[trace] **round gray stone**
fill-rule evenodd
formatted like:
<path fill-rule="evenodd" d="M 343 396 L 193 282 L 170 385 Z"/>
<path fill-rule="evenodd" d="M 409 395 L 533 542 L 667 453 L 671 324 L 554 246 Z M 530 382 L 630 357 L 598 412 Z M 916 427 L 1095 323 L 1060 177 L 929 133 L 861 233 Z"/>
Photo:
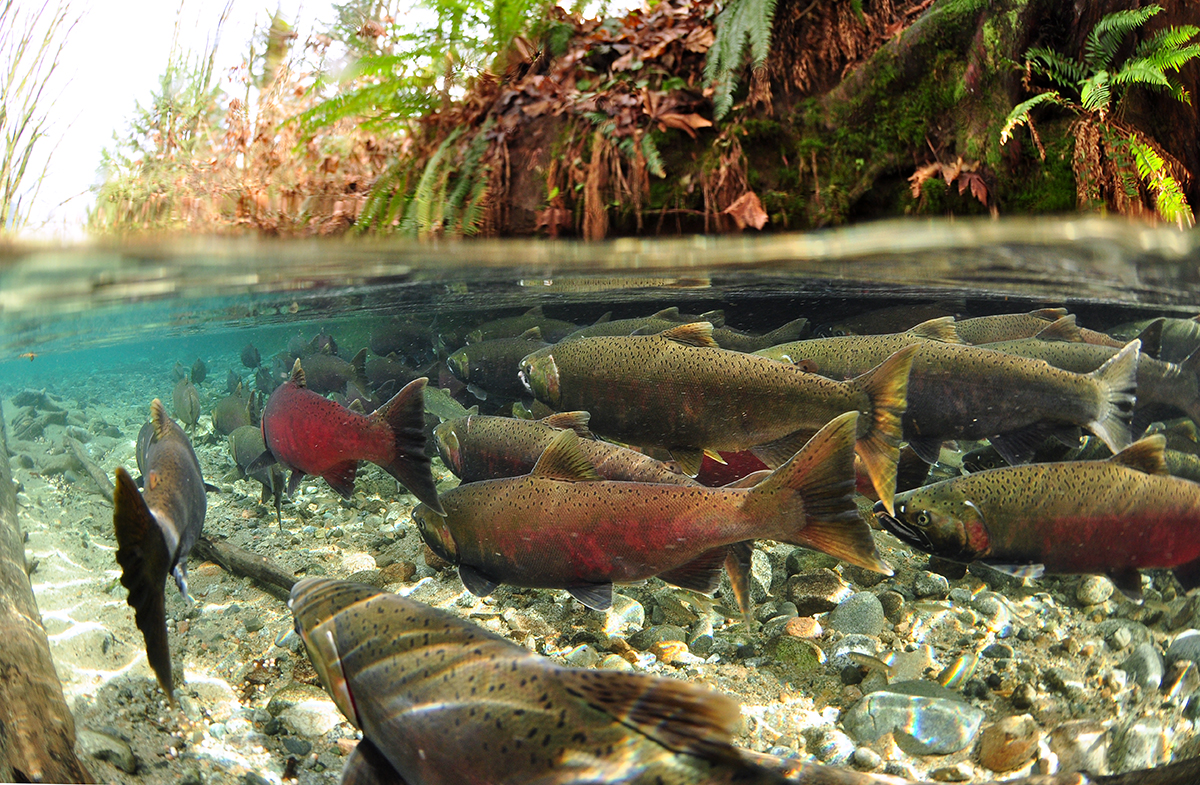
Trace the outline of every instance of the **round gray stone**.
<path fill-rule="evenodd" d="M 878 598 L 870 592 L 858 592 L 845 599 L 830 612 L 825 621 L 825 626 L 833 630 L 846 634 L 858 634 L 876 636 L 883 630 L 885 622 L 884 610 Z"/>
<path fill-rule="evenodd" d="M 1083 578 L 1076 589 L 1076 600 L 1083 606 L 1095 605 L 1106 601 L 1113 595 L 1114 586 L 1110 579 L 1102 575 L 1088 575 Z"/>
<path fill-rule="evenodd" d="M 982 710 L 960 701 L 880 691 L 866 695 L 843 719 L 843 725 L 848 733 L 859 742 L 872 742 L 887 733 L 892 733 L 902 750 L 915 755 L 946 755 L 965 749 L 972 743 L 985 716 Z"/>
<path fill-rule="evenodd" d="M 1160 686 L 1164 670 L 1163 659 L 1153 644 L 1146 642 L 1137 645 L 1128 657 L 1120 666 L 1129 676 L 1130 681 L 1140 685 L 1145 689 L 1156 689 Z"/>
<path fill-rule="evenodd" d="M 646 628 L 630 636 L 628 640 L 629 645 L 639 651 L 647 651 L 653 644 L 665 641 L 687 641 L 687 634 L 684 629 L 676 625 L 664 624 Z"/>
<path fill-rule="evenodd" d="M 1200 630 L 1192 629 L 1187 629 L 1177 635 L 1168 648 L 1165 657 L 1165 664 L 1169 666 L 1178 660 L 1190 660 L 1200 664 Z"/>

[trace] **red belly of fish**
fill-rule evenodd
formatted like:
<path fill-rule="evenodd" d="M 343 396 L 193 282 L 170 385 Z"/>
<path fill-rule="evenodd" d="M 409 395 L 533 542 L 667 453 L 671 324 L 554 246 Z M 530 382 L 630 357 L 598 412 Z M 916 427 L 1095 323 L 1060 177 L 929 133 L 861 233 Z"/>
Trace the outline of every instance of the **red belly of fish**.
<path fill-rule="evenodd" d="M 383 465 L 391 461 L 394 451 L 392 433 L 373 421 L 313 392 L 293 386 L 287 390 L 281 388 L 271 397 L 263 414 L 264 439 L 268 448 L 278 461 L 288 467 L 306 474 L 321 475 L 330 469 L 351 460 L 364 460 Z"/>
<path fill-rule="evenodd" d="M 1050 573 L 1099 573 L 1129 568 L 1172 568 L 1200 558 L 1200 522 L 1194 514 L 1167 515 L 1148 513 L 1144 515 L 1099 516 L 1059 518 L 1045 526 L 1038 524 L 1036 530 L 1027 532 L 1029 542 L 1040 541 L 1041 556 L 1033 558 L 1042 562 Z M 989 558 L 1000 560 L 1004 557 L 998 554 Z"/>

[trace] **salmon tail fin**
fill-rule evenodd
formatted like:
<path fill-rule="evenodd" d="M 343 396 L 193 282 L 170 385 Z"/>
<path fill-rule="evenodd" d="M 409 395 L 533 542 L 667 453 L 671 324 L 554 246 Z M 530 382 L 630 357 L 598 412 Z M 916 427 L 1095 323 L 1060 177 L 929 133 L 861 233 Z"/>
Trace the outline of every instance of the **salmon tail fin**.
<path fill-rule="evenodd" d="M 747 630 L 751 629 L 753 605 L 750 585 L 754 544 L 753 539 L 736 543 L 728 547 L 725 562 L 725 568 L 729 575 L 733 595 Z"/>
<path fill-rule="evenodd" d="M 1087 428 L 1100 439 L 1116 454 L 1132 443 L 1131 420 L 1135 398 L 1140 342 L 1134 339 L 1090 375 L 1101 385 L 1102 399 L 1099 414 L 1093 422 L 1087 424 Z"/>
<path fill-rule="evenodd" d="M 859 412 L 847 412 L 836 418 L 819 431 L 798 453 L 747 493 L 742 509 L 751 519 L 763 521 L 766 527 L 762 537 L 816 549 L 864 568 L 891 575 L 891 569 L 879 558 L 868 524 L 864 521 L 855 501 L 855 439 Z"/>
<path fill-rule="evenodd" d="M 134 609 L 136 626 L 143 635 L 148 661 L 169 701 L 174 706 L 172 672 L 165 612 L 165 582 L 171 567 L 171 553 L 161 527 L 145 503 L 132 478 L 123 467 L 116 469 L 113 522 L 117 545 L 116 558 L 122 570 L 120 581 L 128 591 L 127 603 Z"/>
<path fill-rule="evenodd" d="M 394 437 L 394 451 L 391 461 L 382 467 L 420 500 L 439 514 L 444 514 L 431 471 L 431 461 L 426 452 L 426 441 L 424 411 L 424 389 L 428 381 L 425 376 L 411 382 L 371 415 L 371 419 L 381 421 L 389 427 Z"/>
<path fill-rule="evenodd" d="M 902 416 L 907 406 L 908 381 L 915 354 L 919 348 L 919 343 L 900 349 L 875 368 L 848 382 L 869 397 L 870 404 L 865 431 L 859 436 L 856 448 L 876 492 L 888 511 L 892 513 L 902 429 Z"/>

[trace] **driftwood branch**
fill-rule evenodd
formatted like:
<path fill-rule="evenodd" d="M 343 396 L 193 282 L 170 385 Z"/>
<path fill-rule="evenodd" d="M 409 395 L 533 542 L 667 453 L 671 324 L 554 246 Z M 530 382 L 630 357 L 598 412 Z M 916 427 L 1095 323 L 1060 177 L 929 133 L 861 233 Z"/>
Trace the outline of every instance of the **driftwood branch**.
<path fill-rule="evenodd" d="M 192 552 L 201 558 L 216 562 L 231 573 L 251 578 L 266 591 L 285 600 L 290 596 L 291 587 L 299 580 L 295 575 L 285 570 L 269 559 L 224 541 L 213 541 L 206 537 L 202 537 L 197 540 Z"/>
<path fill-rule="evenodd" d="M 24 539 L 18 520 L 15 488 L 12 479 L 4 420 L 0 411 L 0 636 L 3 640 L 0 650 L 0 782 L 94 782 L 75 754 L 75 726 L 54 667 L 49 645 L 26 570 Z"/>
<path fill-rule="evenodd" d="M 68 435 L 64 435 L 64 445 L 76 459 L 84 470 L 93 480 L 96 484 L 97 488 L 108 502 L 112 503 L 114 488 L 113 482 L 108 478 L 107 474 L 92 461 L 86 450 L 80 442 Z"/>

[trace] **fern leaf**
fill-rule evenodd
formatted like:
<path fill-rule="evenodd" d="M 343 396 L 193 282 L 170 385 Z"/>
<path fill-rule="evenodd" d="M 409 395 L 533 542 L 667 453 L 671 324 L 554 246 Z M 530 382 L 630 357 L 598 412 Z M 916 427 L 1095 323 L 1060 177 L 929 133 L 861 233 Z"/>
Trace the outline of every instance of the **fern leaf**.
<path fill-rule="evenodd" d="M 1032 47 L 1026 51 L 1026 57 L 1034 71 L 1043 74 L 1063 87 L 1073 89 L 1088 76 L 1087 71 L 1077 62 L 1069 59 L 1054 50 L 1041 47 Z"/>
<path fill-rule="evenodd" d="M 1106 113 L 1111 99 L 1111 91 L 1109 85 L 1109 75 L 1107 71 L 1100 70 L 1082 83 L 1080 92 L 1081 104 L 1084 110 L 1097 112 L 1102 115 Z"/>
<path fill-rule="evenodd" d="M 1085 42 L 1084 53 L 1084 62 L 1092 72 L 1109 68 L 1123 39 L 1127 34 L 1141 26 L 1151 17 L 1163 10 L 1161 6 L 1149 5 L 1144 8 L 1119 11 L 1105 15 L 1090 31 Z"/>
<path fill-rule="evenodd" d="M 1169 49 L 1165 48 L 1152 50 L 1142 58 L 1135 59 L 1146 62 L 1161 72 L 1172 71 L 1177 72 L 1187 63 L 1196 58 L 1200 57 L 1200 44 L 1193 44 L 1183 47 Z"/>
<path fill-rule="evenodd" d="M 1030 111 L 1035 107 L 1043 103 L 1055 103 L 1061 105 L 1067 104 L 1056 91 L 1050 91 L 1035 96 L 1015 106 L 1008 116 L 1002 129 L 1000 138 L 1001 144 L 1006 143 L 1014 129 L 1019 126 L 1028 123 L 1030 118 Z"/>
<path fill-rule="evenodd" d="M 1189 25 L 1181 25 L 1164 28 L 1156 32 L 1146 39 L 1139 43 L 1134 53 L 1134 58 L 1150 57 L 1154 53 L 1180 50 L 1186 48 L 1193 38 L 1200 34 L 1200 27 Z"/>
<path fill-rule="evenodd" d="M 666 174 L 662 159 L 659 151 L 650 133 L 645 133 L 642 137 L 642 149 L 645 159 L 647 168 L 650 173 L 660 178 L 665 178 Z"/>
<path fill-rule="evenodd" d="M 744 64 L 746 43 L 749 38 L 751 60 L 754 67 L 760 67 L 765 61 L 770 50 L 771 31 L 777 0 L 732 0 L 715 19 L 715 40 L 708 52 L 705 67 L 705 79 L 714 85 L 714 116 L 719 121 L 732 107 L 733 93 L 737 86 L 737 73 Z"/>
<path fill-rule="evenodd" d="M 1170 88 L 1171 86 L 1164 73 L 1145 60 L 1133 60 L 1125 63 L 1118 72 L 1112 75 L 1112 84 L 1134 84 L 1148 87 L 1165 88 Z"/>

